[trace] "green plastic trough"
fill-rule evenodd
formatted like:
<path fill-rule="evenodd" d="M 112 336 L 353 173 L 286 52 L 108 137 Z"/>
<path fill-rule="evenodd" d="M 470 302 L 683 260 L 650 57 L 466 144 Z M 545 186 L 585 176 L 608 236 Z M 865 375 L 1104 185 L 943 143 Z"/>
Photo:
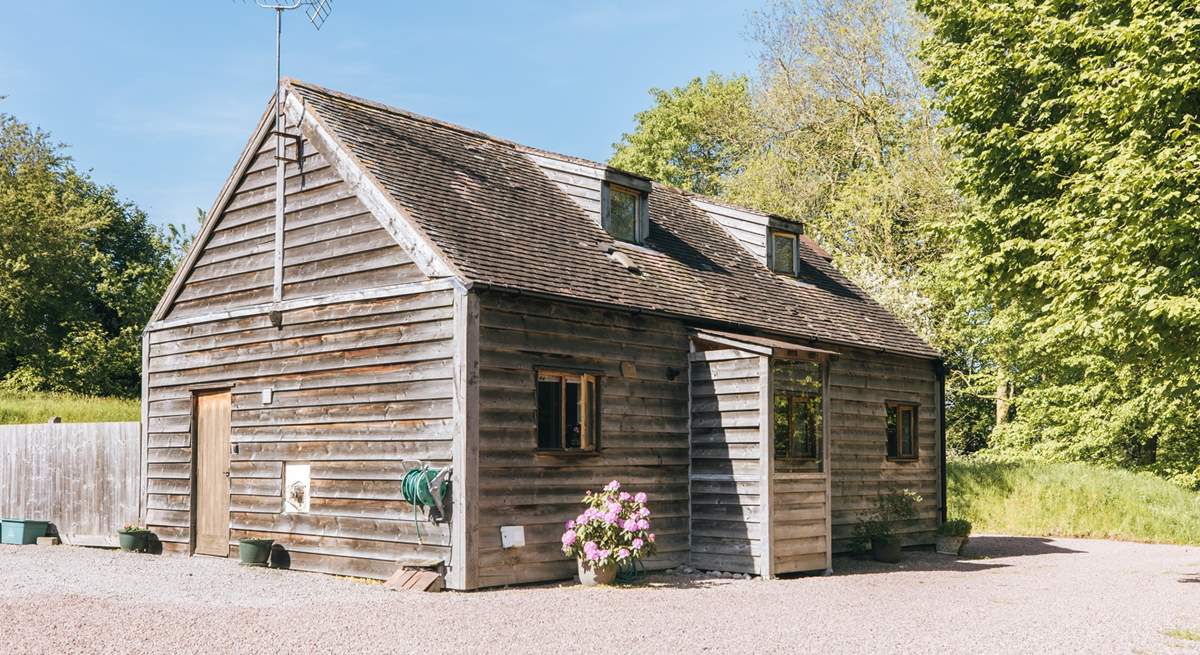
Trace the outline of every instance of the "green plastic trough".
<path fill-rule="evenodd" d="M 0 523 L 0 544 L 22 545 L 35 544 L 38 538 L 46 535 L 49 523 L 45 521 L 12 519 L 3 519 Z"/>

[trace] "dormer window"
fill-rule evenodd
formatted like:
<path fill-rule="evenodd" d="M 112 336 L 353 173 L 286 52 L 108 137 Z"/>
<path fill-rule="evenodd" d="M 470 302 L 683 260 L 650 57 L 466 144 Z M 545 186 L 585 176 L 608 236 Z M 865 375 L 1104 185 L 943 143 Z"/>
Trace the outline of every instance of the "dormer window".
<path fill-rule="evenodd" d="M 768 251 L 769 265 L 772 271 L 794 276 L 798 275 L 799 247 L 797 234 L 789 232 L 777 231 L 770 231 L 770 246 Z"/>
<path fill-rule="evenodd" d="M 642 243 L 648 232 L 647 195 L 645 191 L 640 190 L 610 182 L 604 182 L 602 189 L 602 224 L 605 230 L 616 239 L 631 243 Z"/>

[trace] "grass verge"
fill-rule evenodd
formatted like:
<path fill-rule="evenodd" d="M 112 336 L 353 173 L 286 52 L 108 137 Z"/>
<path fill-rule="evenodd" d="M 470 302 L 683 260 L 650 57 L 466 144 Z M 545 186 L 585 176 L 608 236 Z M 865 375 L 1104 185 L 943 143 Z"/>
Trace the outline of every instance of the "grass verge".
<path fill-rule="evenodd" d="M 1098 538 L 1157 543 L 1200 544 L 1200 493 L 1188 491 L 1150 474 L 1108 469 L 1081 463 L 1001 462 L 963 460 L 950 462 L 947 468 L 949 516 L 971 520 L 976 532 L 1022 535 Z"/>
<path fill-rule="evenodd" d="M 2 393 L 0 397 L 0 424 L 46 423 L 54 415 L 69 423 L 138 421 L 140 417 L 140 402 L 136 399 L 82 396 L 73 394 L 39 393 Z"/>

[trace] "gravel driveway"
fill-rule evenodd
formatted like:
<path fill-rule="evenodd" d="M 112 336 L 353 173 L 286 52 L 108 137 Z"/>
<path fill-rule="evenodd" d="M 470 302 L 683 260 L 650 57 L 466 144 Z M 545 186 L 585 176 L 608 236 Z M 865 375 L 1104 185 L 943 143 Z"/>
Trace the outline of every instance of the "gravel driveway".
<path fill-rule="evenodd" d="M 227 560 L 155 556 L 66 547 L 0 546 L 0 650 L 7 653 L 88 652 L 116 653 L 537 652 L 601 652 L 1046 653 L 1200 653 L 1200 548 L 1083 540 L 983 536 L 974 538 L 962 559 L 915 551 L 899 567 L 849 559 L 836 560 L 837 575 L 765 581 L 660 574 L 638 589 L 587 589 L 567 584 L 465 593 L 401 593 L 346 579 L 294 572 L 244 569 Z"/>

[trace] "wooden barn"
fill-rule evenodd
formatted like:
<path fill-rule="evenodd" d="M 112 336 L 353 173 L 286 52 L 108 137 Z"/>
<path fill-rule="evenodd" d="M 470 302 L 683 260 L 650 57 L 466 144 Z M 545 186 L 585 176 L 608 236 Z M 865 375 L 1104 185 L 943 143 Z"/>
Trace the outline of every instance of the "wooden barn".
<path fill-rule="evenodd" d="M 172 553 L 234 556 L 241 536 L 273 537 L 296 569 L 383 578 L 412 558 L 443 560 L 449 588 L 460 589 L 569 578 L 575 566 L 559 552 L 563 521 L 578 513 L 581 494 L 614 479 L 649 495 L 660 549 L 650 567 L 681 565 L 765 575 L 829 569 L 833 553 L 845 550 L 857 515 L 880 493 L 908 487 L 924 496 L 918 518 L 901 529 L 905 545 L 930 544 L 945 508 L 940 355 L 838 272 L 799 223 L 697 196 L 586 160 L 546 152 L 291 79 L 284 84 L 285 130 L 276 135 L 272 100 L 144 334 L 144 520 Z M 431 522 L 403 500 L 402 477 L 417 462 L 451 470 L 446 521 Z"/>

